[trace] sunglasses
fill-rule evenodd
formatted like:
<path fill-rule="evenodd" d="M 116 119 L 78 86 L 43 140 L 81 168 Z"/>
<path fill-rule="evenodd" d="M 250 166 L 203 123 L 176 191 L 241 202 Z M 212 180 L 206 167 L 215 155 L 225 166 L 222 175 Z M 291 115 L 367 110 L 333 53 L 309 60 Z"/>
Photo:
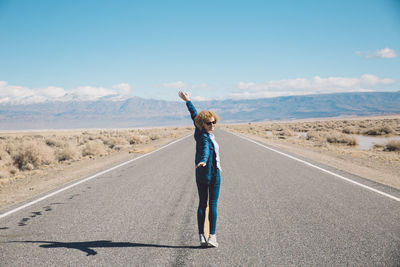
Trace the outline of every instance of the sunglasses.
<path fill-rule="evenodd" d="M 211 122 L 207 122 L 205 123 L 209 126 L 211 126 L 211 124 L 214 124 L 215 126 L 216 122 L 215 120 Z"/>

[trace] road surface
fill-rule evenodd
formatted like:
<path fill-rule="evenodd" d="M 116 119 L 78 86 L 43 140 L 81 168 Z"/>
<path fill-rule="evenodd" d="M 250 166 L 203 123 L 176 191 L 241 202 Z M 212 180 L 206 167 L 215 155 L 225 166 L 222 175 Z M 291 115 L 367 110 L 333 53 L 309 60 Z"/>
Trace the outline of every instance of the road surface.
<path fill-rule="evenodd" d="M 220 248 L 199 248 L 196 215 L 198 198 L 194 175 L 195 144 L 191 135 L 167 147 L 63 191 L 0 219 L 0 266 L 334 266 L 400 266 L 400 202 L 337 177 L 227 132 L 220 130 L 215 133 L 220 146 L 222 169 L 222 182 L 218 210 L 217 236 Z M 399 198 L 400 192 L 330 168 L 321 166 L 329 170 Z"/>

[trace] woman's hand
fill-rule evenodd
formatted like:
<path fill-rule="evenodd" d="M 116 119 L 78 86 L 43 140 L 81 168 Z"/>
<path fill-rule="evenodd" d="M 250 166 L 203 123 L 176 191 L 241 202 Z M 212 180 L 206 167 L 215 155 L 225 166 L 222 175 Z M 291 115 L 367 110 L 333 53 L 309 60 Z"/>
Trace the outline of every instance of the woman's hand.
<path fill-rule="evenodd" d="M 201 167 L 205 167 L 206 165 L 206 163 L 205 162 L 201 162 L 197 164 L 196 167 L 196 168 Z"/>
<path fill-rule="evenodd" d="M 189 94 L 181 91 L 180 90 L 178 94 L 181 99 L 185 101 L 185 102 L 190 101 L 190 99 Z"/>

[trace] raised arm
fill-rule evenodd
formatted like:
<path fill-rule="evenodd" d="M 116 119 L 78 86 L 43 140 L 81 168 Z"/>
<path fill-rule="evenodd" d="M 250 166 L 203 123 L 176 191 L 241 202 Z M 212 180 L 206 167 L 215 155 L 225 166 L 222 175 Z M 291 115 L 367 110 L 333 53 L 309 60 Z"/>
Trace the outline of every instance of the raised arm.
<path fill-rule="evenodd" d="M 202 142 L 201 158 L 199 163 L 196 166 L 196 168 L 201 167 L 205 167 L 210 152 L 209 149 L 208 140 L 203 134 L 200 141 L 201 142 Z M 181 91 L 180 90 L 178 94 L 181 99 L 185 101 L 188 109 L 191 115 L 192 120 L 194 121 L 195 117 L 197 116 L 197 112 L 194 106 L 190 100 L 189 94 Z M 195 124 L 196 130 L 197 131 L 199 130 Z"/>
<path fill-rule="evenodd" d="M 192 121 L 197 115 L 197 111 L 194 106 L 190 100 L 189 94 L 181 91 L 178 94 L 180 98 L 186 102 L 186 105 L 191 115 Z"/>

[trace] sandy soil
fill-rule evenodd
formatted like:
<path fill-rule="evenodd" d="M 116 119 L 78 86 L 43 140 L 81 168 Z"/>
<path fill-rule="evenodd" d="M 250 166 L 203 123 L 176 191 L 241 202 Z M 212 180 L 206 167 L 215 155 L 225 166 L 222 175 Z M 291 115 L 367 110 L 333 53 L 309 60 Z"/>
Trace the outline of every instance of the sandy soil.
<path fill-rule="evenodd" d="M 192 132 L 192 130 L 183 127 L 180 131 L 176 131 L 174 137 L 167 137 L 152 141 L 147 144 L 141 144 L 131 148 L 125 149 L 120 151 L 116 151 L 109 155 L 97 158 L 87 158 L 77 161 L 51 167 L 46 167 L 17 176 L 8 182 L 0 185 L 0 210 L 4 209 L 33 198 L 69 183 L 95 174 L 101 171 L 131 159 L 141 154 L 147 153 L 171 142 Z M 54 134 L 54 132 L 43 132 L 40 134 Z M 57 135 L 62 134 L 69 132 L 57 132 Z"/>

